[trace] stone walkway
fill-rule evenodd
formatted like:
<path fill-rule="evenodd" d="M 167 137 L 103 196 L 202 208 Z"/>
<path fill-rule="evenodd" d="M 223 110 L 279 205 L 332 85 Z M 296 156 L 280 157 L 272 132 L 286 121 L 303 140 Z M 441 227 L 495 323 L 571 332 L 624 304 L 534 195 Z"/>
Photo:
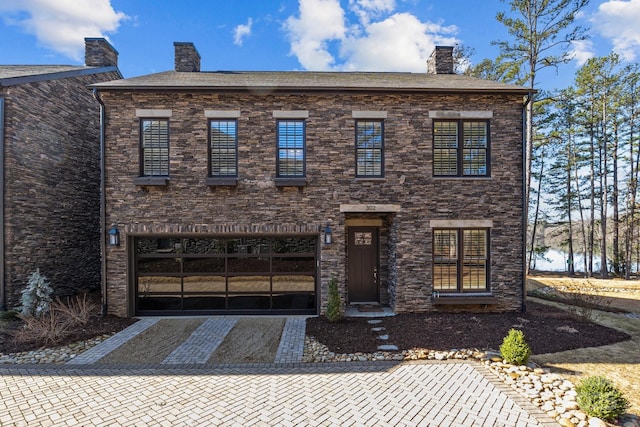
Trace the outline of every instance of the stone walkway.
<path fill-rule="evenodd" d="M 474 362 L 397 362 L 301 363 L 304 348 L 305 318 L 287 318 L 274 363 L 213 365 L 205 363 L 236 323 L 236 317 L 208 318 L 158 365 L 97 365 L 98 360 L 155 324 L 159 319 L 145 318 L 64 365 L 0 365 L 0 426 L 52 426 L 67 425 L 100 426 L 116 425 L 129 426 L 212 426 L 370 426 L 549 426 L 557 424 L 543 412 L 503 383 L 484 365 Z"/>

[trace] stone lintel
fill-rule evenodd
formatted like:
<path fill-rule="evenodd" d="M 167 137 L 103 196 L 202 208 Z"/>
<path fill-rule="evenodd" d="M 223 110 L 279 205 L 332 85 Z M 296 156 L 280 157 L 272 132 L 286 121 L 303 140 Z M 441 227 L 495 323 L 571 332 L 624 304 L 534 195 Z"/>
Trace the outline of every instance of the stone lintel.
<path fill-rule="evenodd" d="M 401 212 L 401 205 L 395 204 L 340 204 L 340 212 L 346 213 L 349 212 L 388 212 L 386 213 Z"/>

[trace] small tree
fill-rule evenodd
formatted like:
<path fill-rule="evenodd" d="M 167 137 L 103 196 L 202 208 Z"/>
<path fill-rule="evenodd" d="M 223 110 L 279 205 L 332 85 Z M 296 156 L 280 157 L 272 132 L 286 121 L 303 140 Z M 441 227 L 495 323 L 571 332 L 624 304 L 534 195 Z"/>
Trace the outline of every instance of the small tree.
<path fill-rule="evenodd" d="M 52 303 L 51 295 L 53 291 L 48 282 L 46 277 L 40 274 L 39 269 L 31 274 L 26 288 L 22 291 L 21 302 L 21 314 L 28 317 L 39 317 L 48 312 L 51 301 Z"/>
<path fill-rule="evenodd" d="M 500 348 L 500 352 L 503 358 L 507 363 L 511 363 L 515 365 L 522 365 L 526 364 L 531 354 L 531 350 L 528 344 L 526 343 L 524 334 L 521 330 L 511 329 L 508 334 L 503 340 L 503 342 Z"/>
<path fill-rule="evenodd" d="M 338 280 L 333 276 L 328 285 L 328 297 L 326 315 L 327 319 L 331 322 L 339 322 L 342 318 L 341 301 L 338 289 Z"/>

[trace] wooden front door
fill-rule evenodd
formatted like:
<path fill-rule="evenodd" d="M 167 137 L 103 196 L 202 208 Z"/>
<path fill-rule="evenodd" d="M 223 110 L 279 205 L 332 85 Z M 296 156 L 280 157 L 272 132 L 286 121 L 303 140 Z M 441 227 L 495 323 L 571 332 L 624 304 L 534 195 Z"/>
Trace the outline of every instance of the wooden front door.
<path fill-rule="evenodd" d="M 349 227 L 348 236 L 348 290 L 350 303 L 375 303 L 379 302 L 379 294 L 378 290 L 379 276 L 379 262 L 378 239 L 379 229 L 375 227 Z"/>

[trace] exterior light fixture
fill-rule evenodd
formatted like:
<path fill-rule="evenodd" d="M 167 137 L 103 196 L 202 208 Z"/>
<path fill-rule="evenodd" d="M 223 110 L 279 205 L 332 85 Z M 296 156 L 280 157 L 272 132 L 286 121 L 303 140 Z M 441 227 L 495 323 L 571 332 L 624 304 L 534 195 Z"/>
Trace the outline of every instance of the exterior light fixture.
<path fill-rule="evenodd" d="M 328 225 L 324 230 L 324 244 L 329 245 L 332 243 L 332 231 L 330 227 Z"/>
<path fill-rule="evenodd" d="M 115 224 L 109 229 L 108 234 L 108 238 L 109 246 L 111 246 L 116 247 L 120 245 L 120 233 L 116 225 Z"/>

